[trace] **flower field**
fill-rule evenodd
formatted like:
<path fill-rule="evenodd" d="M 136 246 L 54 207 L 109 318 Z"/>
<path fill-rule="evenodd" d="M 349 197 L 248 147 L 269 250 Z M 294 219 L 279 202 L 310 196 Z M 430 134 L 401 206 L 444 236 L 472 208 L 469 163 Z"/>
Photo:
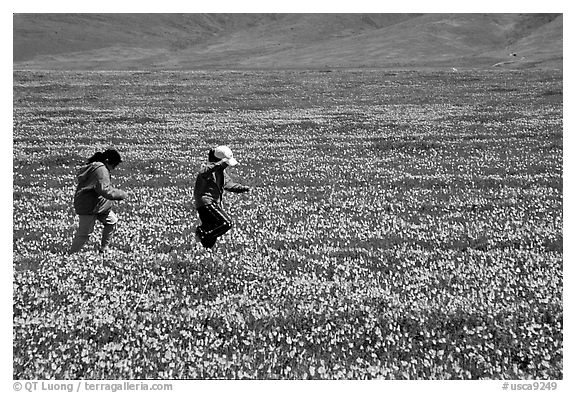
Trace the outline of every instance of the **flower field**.
<path fill-rule="evenodd" d="M 485 72 L 294 71 L 14 73 L 13 184 L 13 377 L 21 379 L 563 379 L 562 72 Z M 125 160 L 112 174 L 113 185 L 128 192 L 130 198 L 114 206 L 120 221 L 109 255 L 97 254 L 101 225 L 80 254 L 66 255 L 77 223 L 72 204 L 75 171 L 95 150 L 118 148 Z M 210 253 L 194 243 L 196 216 L 192 198 L 196 171 L 205 160 L 209 148 L 219 144 L 229 144 L 242 165 L 228 170 L 236 180 L 253 188 L 249 194 L 225 194 L 224 203 L 236 225 Z"/>

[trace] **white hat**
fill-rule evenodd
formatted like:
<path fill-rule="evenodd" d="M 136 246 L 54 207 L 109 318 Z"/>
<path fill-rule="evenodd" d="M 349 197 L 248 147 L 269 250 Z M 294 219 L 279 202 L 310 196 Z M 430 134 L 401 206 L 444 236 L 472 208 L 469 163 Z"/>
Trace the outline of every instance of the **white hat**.
<path fill-rule="evenodd" d="M 214 156 L 220 159 L 225 159 L 229 166 L 234 166 L 238 164 L 238 162 L 233 156 L 231 149 L 227 146 L 221 145 L 223 146 L 219 146 L 214 149 Z"/>

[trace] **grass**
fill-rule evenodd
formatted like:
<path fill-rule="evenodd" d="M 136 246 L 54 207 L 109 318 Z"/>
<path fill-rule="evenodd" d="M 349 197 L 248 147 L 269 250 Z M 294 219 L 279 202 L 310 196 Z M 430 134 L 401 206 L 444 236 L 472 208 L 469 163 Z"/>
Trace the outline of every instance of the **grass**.
<path fill-rule="evenodd" d="M 241 379 L 563 379 L 562 234 L 562 96 L 562 75 L 554 72 L 395 72 L 336 70 L 332 72 L 281 71 L 124 73 L 14 73 L 13 191 L 14 203 L 14 379 Z M 129 192 L 129 199 L 114 206 L 120 220 L 111 255 L 98 256 L 96 234 L 81 255 L 66 255 L 77 222 L 71 206 L 76 169 L 96 151 L 112 146 L 121 151 L 124 161 L 112 175 L 114 185 Z M 195 213 L 191 196 L 195 175 L 210 146 L 229 144 L 243 165 L 230 170 L 232 176 L 253 188 L 248 195 L 225 194 L 226 207 L 237 225 L 221 239 L 215 252 L 205 252 L 194 243 Z"/>

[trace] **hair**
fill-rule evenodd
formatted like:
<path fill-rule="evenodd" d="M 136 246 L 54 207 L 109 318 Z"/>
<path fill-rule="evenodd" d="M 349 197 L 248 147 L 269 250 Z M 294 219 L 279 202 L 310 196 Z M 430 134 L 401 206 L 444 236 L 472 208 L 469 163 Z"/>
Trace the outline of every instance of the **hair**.
<path fill-rule="evenodd" d="M 104 153 L 102 152 L 96 152 L 93 156 L 88 159 L 88 163 L 99 162 L 104 162 L 105 160 Z"/>
<path fill-rule="evenodd" d="M 119 165 L 122 161 L 120 154 L 116 150 L 112 149 L 108 149 L 103 152 L 96 152 L 93 156 L 88 159 L 88 163 L 98 162 L 107 163 L 114 165 Z"/>
<path fill-rule="evenodd" d="M 216 162 L 221 161 L 215 155 L 215 148 L 213 148 L 209 150 L 208 157 L 208 161 L 211 162 Z"/>

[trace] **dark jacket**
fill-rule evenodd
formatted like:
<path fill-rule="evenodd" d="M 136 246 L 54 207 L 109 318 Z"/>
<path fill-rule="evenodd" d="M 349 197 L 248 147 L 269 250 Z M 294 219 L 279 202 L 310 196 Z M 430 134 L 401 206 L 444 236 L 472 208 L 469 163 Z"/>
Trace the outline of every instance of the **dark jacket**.
<path fill-rule="evenodd" d="M 121 200 L 126 198 L 127 194 L 121 190 L 113 188 L 110 183 L 110 172 L 102 162 L 94 162 L 88 164 L 79 171 L 77 175 L 77 186 L 74 198 L 74 208 L 77 215 L 93 215 L 105 212 L 111 209 L 114 200 Z"/>
<path fill-rule="evenodd" d="M 194 191 L 195 204 L 196 208 L 214 203 L 221 204 L 222 196 L 224 190 L 239 193 L 245 192 L 249 190 L 249 188 L 233 181 L 230 177 L 224 170 L 228 165 L 224 162 L 220 162 L 216 163 L 210 163 L 202 167 L 197 176 Z"/>

